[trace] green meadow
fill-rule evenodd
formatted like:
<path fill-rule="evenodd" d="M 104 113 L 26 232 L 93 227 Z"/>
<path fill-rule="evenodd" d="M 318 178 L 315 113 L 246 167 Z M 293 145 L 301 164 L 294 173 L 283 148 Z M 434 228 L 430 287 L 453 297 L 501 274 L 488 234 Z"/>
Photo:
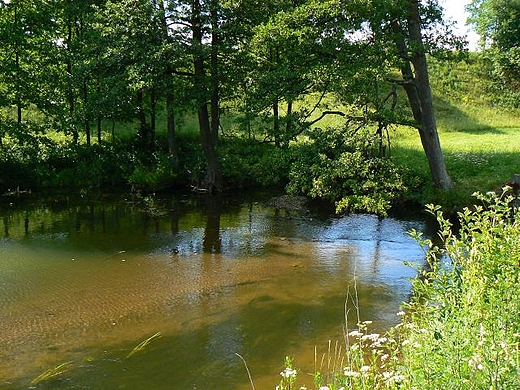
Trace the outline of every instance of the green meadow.
<path fill-rule="evenodd" d="M 449 70 L 439 68 L 434 61 L 432 65 L 432 87 L 434 94 L 434 101 L 441 144 L 448 169 L 456 186 L 454 191 L 449 193 L 438 191 L 431 185 L 427 163 L 420 142 L 419 136 L 416 130 L 402 127 L 394 128 L 391 134 L 392 144 L 391 153 L 397 163 L 405 166 L 419 179 L 419 183 L 408 196 L 422 204 L 432 203 L 459 210 L 472 202 L 472 193 L 477 192 L 485 192 L 498 189 L 509 181 L 515 173 L 520 173 L 520 110 L 501 106 L 493 103 L 493 98 L 485 90 L 485 80 L 478 76 L 475 65 L 471 66 L 465 63 L 451 64 Z M 445 82 L 449 78 L 456 79 L 456 83 Z"/>

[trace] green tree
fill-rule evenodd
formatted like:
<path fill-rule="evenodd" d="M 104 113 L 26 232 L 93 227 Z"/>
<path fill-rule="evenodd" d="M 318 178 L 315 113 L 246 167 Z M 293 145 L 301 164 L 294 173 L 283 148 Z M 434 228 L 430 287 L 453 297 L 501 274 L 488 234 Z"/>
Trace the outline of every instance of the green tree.
<path fill-rule="evenodd" d="M 434 0 L 423 4 L 415 0 L 377 1 L 369 2 L 361 0 L 346 2 L 339 7 L 337 1 L 321 1 L 309 0 L 288 11 L 281 11 L 259 30 L 258 41 L 274 42 L 266 50 L 276 47 L 276 54 L 280 53 L 280 48 L 287 47 L 286 56 L 264 57 L 273 70 L 262 72 L 266 85 L 281 91 L 277 96 L 288 96 L 288 102 L 302 84 L 307 91 L 310 86 L 323 94 L 331 90 L 348 107 L 355 107 L 348 113 L 324 110 L 319 118 L 326 114 L 335 113 L 365 124 L 377 122 L 382 126 L 388 123 L 405 123 L 417 127 L 430 168 L 432 179 L 436 186 L 443 189 L 452 189 L 453 183 L 446 169 L 436 125 L 426 57 L 427 52 L 441 49 L 448 42 L 431 33 L 424 35 L 424 30 L 431 30 L 442 21 L 440 9 Z M 409 109 L 413 118 L 406 120 L 402 114 L 395 113 L 395 104 L 384 107 L 390 96 L 398 97 L 392 90 L 389 80 L 395 85 L 402 85 L 407 93 Z M 401 70 L 402 78 L 396 79 L 392 76 L 396 68 Z M 259 88 L 262 96 L 271 96 L 264 92 L 266 88 Z M 381 97 L 382 91 L 389 91 L 386 98 Z M 278 63 L 286 63 L 280 72 Z"/>
<path fill-rule="evenodd" d="M 99 72 L 112 82 L 105 86 L 120 95 L 109 94 L 113 100 L 112 104 L 126 101 L 127 110 L 119 111 L 119 121 L 125 116 L 129 119 L 137 119 L 139 124 L 137 133 L 143 148 L 153 148 L 155 142 L 156 122 L 156 109 L 158 101 L 164 91 L 162 78 L 165 74 L 165 63 L 162 57 L 164 40 L 161 14 L 155 3 L 147 0 L 127 0 L 123 1 L 108 1 L 106 5 L 98 10 L 98 24 L 97 28 L 106 45 L 103 50 L 101 59 L 98 63 Z"/>
<path fill-rule="evenodd" d="M 495 81 L 496 99 L 518 107 L 520 102 L 520 0 L 474 0 L 466 7 L 470 15 L 468 21 L 480 36 L 480 45 L 484 51 L 482 57 L 488 61 L 484 64 L 490 68 L 489 75 Z"/>
<path fill-rule="evenodd" d="M 3 43 L 0 48 L 0 86 L 3 96 L 0 102 L 3 107 L 15 107 L 17 124 L 21 126 L 23 119 L 23 110 L 32 104 L 41 105 L 41 97 L 39 84 L 44 81 L 42 70 L 42 54 L 49 50 L 51 43 L 48 27 L 51 19 L 51 13 L 48 5 L 37 1 L 3 0 L 0 4 L 0 38 Z"/>
<path fill-rule="evenodd" d="M 468 22 L 473 26 L 480 37 L 480 43 L 483 48 L 490 47 L 496 47 L 503 50 L 507 50 L 520 44 L 520 0 L 473 0 L 468 4 L 467 9 L 470 15 Z"/>

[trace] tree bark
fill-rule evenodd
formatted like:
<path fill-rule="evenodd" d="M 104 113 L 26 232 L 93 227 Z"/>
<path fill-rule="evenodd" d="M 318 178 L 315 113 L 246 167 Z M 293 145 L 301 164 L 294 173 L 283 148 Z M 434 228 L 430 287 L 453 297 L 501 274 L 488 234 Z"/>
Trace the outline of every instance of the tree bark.
<path fill-rule="evenodd" d="M 279 103 L 277 97 L 276 99 L 273 103 L 273 108 L 272 106 L 273 114 L 273 133 L 276 147 L 281 147 L 280 130 L 279 106 Z"/>
<path fill-rule="evenodd" d="M 212 88 L 211 93 L 211 130 L 214 144 L 217 145 L 218 141 L 218 133 L 220 126 L 220 86 L 218 62 L 219 42 L 218 11 L 217 0 L 212 0 L 210 5 L 211 21 L 211 38 L 212 36 L 211 45 L 211 84 Z"/>
<path fill-rule="evenodd" d="M 209 192 L 218 192 L 222 190 L 222 184 L 221 169 L 216 150 L 215 140 L 211 130 L 207 100 L 205 65 L 202 40 L 202 30 L 201 7 L 200 0 L 193 0 L 192 5 L 192 19 L 191 23 L 194 47 L 193 53 L 195 90 L 198 103 L 198 116 L 201 141 L 205 156 L 207 172 L 203 185 Z"/>
<path fill-rule="evenodd" d="M 73 82 L 72 50 L 71 48 L 72 42 L 72 21 L 68 19 L 67 24 L 67 38 L 66 42 L 67 58 L 66 62 L 67 82 L 67 96 L 69 108 L 69 118 L 71 130 L 73 138 L 73 144 L 78 144 L 79 136 L 75 121 L 75 96 Z"/>
<path fill-rule="evenodd" d="M 172 168 L 177 169 L 179 166 L 178 148 L 175 133 L 175 119 L 174 106 L 173 85 L 171 72 L 166 75 L 167 79 L 166 84 L 167 85 L 166 96 L 167 125 L 168 149 L 170 161 Z"/>
<path fill-rule="evenodd" d="M 175 109 L 174 102 L 175 104 L 174 95 L 174 81 L 173 76 L 174 72 L 171 66 L 167 64 L 164 75 L 165 79 L 166 90 L 165 94 L 167 118 L 167 128 L 168 150 L 171 167 L 176 170 L 179 168 L 178 147 L 175 134 Z M 157 1 L 157 6 L 159 10 L 159 14 L 163 38 L 167 43 L 169 40 L 168 25 L 166 11 L 164 1 Z"/>
<path fill-rule="evenodd" d="M 85 131 L 86 137 L 86 142 L 87 146 L 91 146 L 91 131 L 90 127 L 89 110 L 89 103 L 88 88 L 86 80 L 84 80 L 83 83 L 82 87 L 83 91 L 83 97 L 84 111 L 83 109 Z"/>
<path fill-rule="evenodd" d="M 396 20 L 391 24 L 396 35 L 395 41 L 399 55 L 404 59 L 401 69 L 401 73 L 404 79 L 403 86 L 407 95 L 414 118 L 417 123 L 422 145 L 427 158 L 432 179 L 436 187 L 445 190 L 451 190 L 454 186 L 453 182 L 447 171 L 438 133 L 429 78 L 428 68 L 421 30 L 421 19 L 418 0 L 408 0 L 408 13 L 407 17 L 408 29 L 408 36 L 412 50 L 408 48 L 402 36 L 402 28 Z"/>
<path fill-rule="evenodd" d="M 149 141 L 149 145 L 150 149 L 154 150 L 155 148 L 156 130 L 156 113 L 157 99 L 156 92 L 154 87 L 152 87 L 150 91 L 150 120 Z"/>
<path fill-rule="evenodd" d="M 293 112 L 293 102 L 290 98 L 287 102 L 287 106 L 286 125 L 286 129 L 287 139 L 291 138 L 293 134 L 293 120 L 292 116 Z"/>
<path fill-rule="evenodd" d="M 19 127 L 22 123 L 22 107 L 21 76 L 20 53 L 20 44 L 16 38 L 14 52 L 15 50 L 15 84 L 16 82 L 15 91 L 15 96 L 17 111 L 17 123 Z M 16 34 L 20 34 L 18 23 L 18 2 L 14 2 L 14 23 Z"/>
<path fill-rule="evenodd" d="M 148 126 L 146 122 L 146 115 L 144 105 L 144 92 L 143 88 L 137 89 L 136 95 L 137 113 L 139 121 L 139 126 L 138 135 L 142 142 L 146 144 L 148 143 Z"/>

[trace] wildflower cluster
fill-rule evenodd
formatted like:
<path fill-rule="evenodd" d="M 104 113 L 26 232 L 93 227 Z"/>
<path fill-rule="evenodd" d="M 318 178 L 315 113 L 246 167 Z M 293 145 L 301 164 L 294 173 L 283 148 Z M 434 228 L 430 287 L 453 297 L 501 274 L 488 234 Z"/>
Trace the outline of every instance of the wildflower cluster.
<path fill-rule="evenodd" d="M 285 369 L 280 373 L 281 379 L 279 383 L 276 387 L 276 390 L 292 390 L 297 377 L 297 370 L 293 368 L 293 363 L 291 357 L 285 357 Z"/>
<path fill-rule="evenodd" d="M 399 349 L 398 342 L 390 333 L 384 335 L 369 332 L 369 326 L 373 321 L 365 321 L 357 324 L 357 328 L 348 332 L 346 339 L 346 354 L 341 366 L 336 364 L 332 368 L 332 372 L 318 372 L 315 377 L 317 389 L 324 390 L 367 389 L 399 389 L 406 381 L 404 374 L 394 368 Z"/>

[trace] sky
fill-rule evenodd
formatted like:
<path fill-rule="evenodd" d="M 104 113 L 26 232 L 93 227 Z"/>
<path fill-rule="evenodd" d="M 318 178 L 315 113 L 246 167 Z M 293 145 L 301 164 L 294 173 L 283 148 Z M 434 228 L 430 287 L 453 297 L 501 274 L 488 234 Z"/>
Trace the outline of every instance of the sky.
<path fill-rule="evenodd" d="M 467 26 L 464 25 L 468 16 L 464 9 L 467 4 L 471 2 L 471 0 L 440 0 L 439 2 L 441 6 L 445 9 L 445 14 L 446 18 L 457 22 L 458 29 L 457 31 L 463 35 L 467 35 L 470 50 L 476 50 L 477 46 L 478 36 L 475 32 L 469 31 Z"/>

